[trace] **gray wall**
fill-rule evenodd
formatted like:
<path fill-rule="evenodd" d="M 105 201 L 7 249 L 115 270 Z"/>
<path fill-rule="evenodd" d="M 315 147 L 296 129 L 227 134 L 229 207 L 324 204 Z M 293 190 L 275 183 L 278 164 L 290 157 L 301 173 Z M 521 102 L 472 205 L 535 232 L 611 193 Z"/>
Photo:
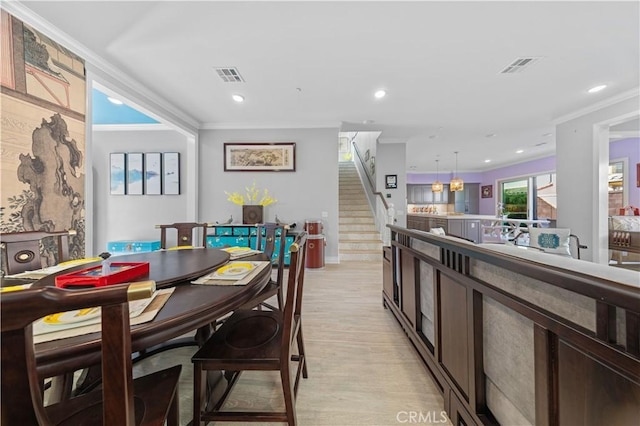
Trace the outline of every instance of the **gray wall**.
<path fill-rule="evenodd" d="M 128 130 L 98 131 L 94 130 L 92 137 L 92 163 L 89 165 L 93 174 L 93 203 L 94 225 L 93 246 L 86 255 L 90 257 L 105 251 L 108 241 L 127 240 L 159 240 L 160 233 L 153 225 L 189 221 L 193 219 L 188 217 L 187 202 L 189 192 L 194 190 L 187 185 L 187 170 L 186 161 L 187 144 L 185 136 L 172 130 L 150 130 L 146 131 Z M 111 152 L 179 152 L 181 156 L 181 195 L 110 195 L 109 168 L 109 161 Z"/>
<path fill-rule="evenodd" d="M 338 263 L 338 128 L 320 128 L 322 129 L 200 130 L 199 135 L 199 216 L 204 222 L 224 222 L 232 215 L 235 223 L 241 223 L 242 219 L 241 207 L 228 201 L 224 191 L 244 193 L 244 187 L 250 187 L 255 179 L 258 189 L 268 189 L 271 195 L 279 201 L 264 208 L 265 220 L 272 222 L 277 214 L 280 220 L 289 223 L 297 222 L 297 229 L 302 229 L 306 219 L 322 219 L 326 238 L 325 259 L 327 263 Z M 224 172 L 223 146 L 224 142 L 296 142 L 296 172 Z M 322 217 L 322 212 L 326 212 L 327 217 Z"/>

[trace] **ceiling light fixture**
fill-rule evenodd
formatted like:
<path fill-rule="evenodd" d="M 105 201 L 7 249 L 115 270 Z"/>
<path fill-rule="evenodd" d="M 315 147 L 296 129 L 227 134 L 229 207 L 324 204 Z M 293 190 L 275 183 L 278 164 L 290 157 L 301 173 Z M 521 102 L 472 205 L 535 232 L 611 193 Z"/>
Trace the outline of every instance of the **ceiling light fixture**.
<path fill-rule="evenodd" d="M 516 151 L 516 154 L 520 154 L 524 152 L 524 150 L 520 149 Z"/>
<path fill-rule="evenodd" d="M 606 88 L 608 86 L 606 85 L 598 85 L 588 90 L 588 93 L 595 93 L 600 91 Z"/>
<path fill-rule="evenodd" d="M 443 186 L 442 182 L 439 181 L 439 169 L 438 165 L 439 159 L 435 159 L 436 163 L 437 170 L 436 179 L 434 183 L 433 181 L 432 188 L 432 192 L 435 193 L 439 193 L 443 191 Z"/>
<path fill-rule="evenodd" d="M 541 135 L 544 137 L 548 137 L 553 135 L 553 133 L 545 133 Z"/>
<path fill-rule="evenodd" d="M 377 99 L 381 99 L 381 98 L 385 97 L 386 93 L 386 91 L 384 90 L 379 90 L 375 92 L 374 95 Z"/>
<path fill-rule="evenodd" d="M 496 136 L 498 134 L 494 133 L 491 133 L 484 136 L 487 138 L 491 138 Z"/>
<path fill-rule="evenodd" d="M 454 174 L 454 178 L 450 181 L 450 190 L 454 192 L 463 191 L 464 189 L 464 183 L 462 179 L 458 177 L 457 176 L 457 169 L 458 163 L 457 159 L 458 157 L 458 153 L 457 151 L 455 152 L 456 158 L 456 166 Z"/>
<path fill-rule="evenodd" d="M 107 97 L 108 100 L 112 103 L 116 105 L 123 105 L 123 101 L 120 100 L 112 97 Z"/>
<path fill-rule="evenodd" d="M 244 101 L 244 97 L 242 95 L 234 94 L 232 97 L 234 101 L 240 103 Z"/>
<path fill-rule="evenodd" d="M 486 163 L 490 163 L 491 161 L 491 159 L 487 159 L 483 161 Z"/>

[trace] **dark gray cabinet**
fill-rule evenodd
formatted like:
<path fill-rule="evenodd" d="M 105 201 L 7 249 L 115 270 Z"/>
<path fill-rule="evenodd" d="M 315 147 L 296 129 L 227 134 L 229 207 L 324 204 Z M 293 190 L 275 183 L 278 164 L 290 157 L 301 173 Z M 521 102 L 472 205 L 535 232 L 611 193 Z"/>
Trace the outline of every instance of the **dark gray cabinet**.
<path fill-rule="evenodd" d="M 449 190 L 448 185 L 444 185 L 443 191 L 439 193 L 433 193 L 430 184 L 409 184 L 407 187 L 407 192 L 408 204 L 449 204 Z"/>
<path fill-rule="evenodd" d="M 455 213 L 475 214 L 479 214 L 479 204 L 480 192 L 478 183 L 465 183 L 463 191 L 452 192 Z"/>

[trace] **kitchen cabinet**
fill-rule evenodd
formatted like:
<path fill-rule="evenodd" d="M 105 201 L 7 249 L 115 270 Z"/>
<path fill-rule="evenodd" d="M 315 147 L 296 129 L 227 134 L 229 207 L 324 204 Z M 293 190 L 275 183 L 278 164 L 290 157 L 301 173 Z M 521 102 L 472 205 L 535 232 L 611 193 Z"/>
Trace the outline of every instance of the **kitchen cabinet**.
<path fill-rule="evenodd" d="M 408 204 L 449 204 L 449 189 L 448 185 L 444 185 L 443 191 L 439 193 L 433 193 L 430 184 L 409 184 L 407 187 L 407 192 Z"/>
<path fill-rule="evenodd" d="M 478 214 L 479 210 L 480 186 L 478 183 L 465 183 L 463 191 L 451 192 L 455 211 L 457 213 L 474 214 Z"/>

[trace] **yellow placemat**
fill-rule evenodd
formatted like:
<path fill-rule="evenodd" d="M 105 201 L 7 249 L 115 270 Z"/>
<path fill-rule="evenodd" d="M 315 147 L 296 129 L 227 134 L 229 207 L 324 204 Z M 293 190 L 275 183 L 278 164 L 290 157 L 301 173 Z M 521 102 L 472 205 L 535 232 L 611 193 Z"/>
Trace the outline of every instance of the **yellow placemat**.
<path fill-rule="evenodd" d="M 34 343 L 38 343 L 62 339 L 101 331 L 101 316 L 95 314 L 99 312 L 99 308 L 89 308 L 81 310 L 55 314 L 50 315 L 37 321 L 33 325 Z M 156 291 L 152 298 L 130 302 L 130 324 L 133 325 L 141 324 L 152 320 L 170 297 L 175 288 L 169 288 Z M 72 318 L 74 318 L 78 315 L 81 317 L 87 317 L 86 321 L 73 322 Z"/>
<path fill-rule="evenodd" d="M 235 262 L 231 262 L 223 267 L 192 282 L 193 284 L 208 285 L 245 285 L 251 282 L 251 280 L 267 267 L 271 267 L 271 262 L 267 261 L 261 261 L 257 262 L 251 262 L 254 266 L 250 273 L 236 279 L 220 279 L 218 271 L 221 269 L 234 264 Z M 238 263 L 247 263 L 245 262 L 237 262 Z"/>

